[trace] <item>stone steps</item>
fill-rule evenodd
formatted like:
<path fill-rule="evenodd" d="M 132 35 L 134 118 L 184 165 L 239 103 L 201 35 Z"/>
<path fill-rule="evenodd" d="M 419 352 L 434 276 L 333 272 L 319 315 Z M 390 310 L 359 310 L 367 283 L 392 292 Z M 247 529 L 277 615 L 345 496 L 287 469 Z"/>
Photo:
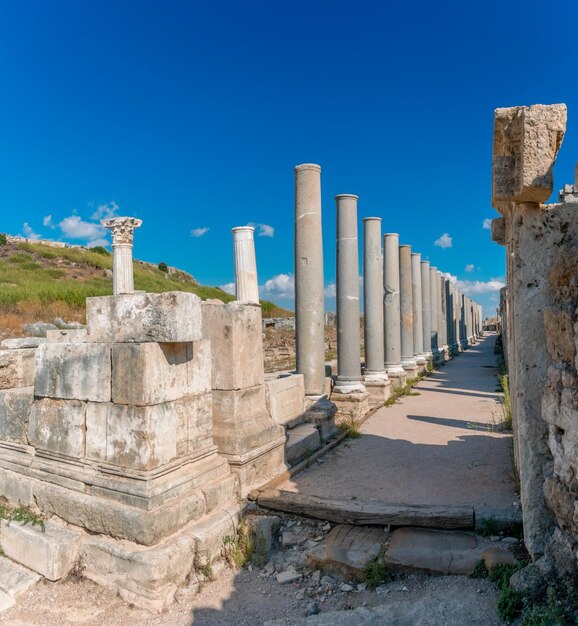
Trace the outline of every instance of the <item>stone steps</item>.
<path fill-rule="evenodd" d="M 304 423 L 287 430 L 287 441 L 285 446 L 287 463 L 292 466 L 301 461 L 321 447 L 321 439 L 318 429 L 310 423 Z"/>
<path fill-rule="evenodd" d="M 40 577 L 39 575 L 12 561 L 5 557 L 0 557 L 0 613 L 15 605 L 16 597 L 27 590 L 32 586 L 37 583 Z"/>

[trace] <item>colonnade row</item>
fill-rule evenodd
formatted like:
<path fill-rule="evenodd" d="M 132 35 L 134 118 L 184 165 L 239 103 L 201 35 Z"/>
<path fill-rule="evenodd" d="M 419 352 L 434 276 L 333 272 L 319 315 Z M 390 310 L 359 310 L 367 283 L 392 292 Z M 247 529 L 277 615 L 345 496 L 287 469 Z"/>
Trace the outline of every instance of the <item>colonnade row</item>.
<path fill-rule="evenodd" d="M 364 383 L 382 381 L 414 373 L 425 366 L 428 360 L 443 362 L 476 341 L 482 330 L 482 307 L 460 291 L 451 280 L 408 245 L 400 245 L 398 233 L 382 233 L 380 217 L 363 218 L 363 281 L 365 364 L 361 365 L 358 231 L 357 196 L 349 194 L 336 195 L 337 224 L 336 251 L 337 349 L 338 372 L 334 391 L 344 393 L 365 392 Z M 295 166 L 295 300 L 297 373 L 303 374 L 306 395 L 323 397 L 325 385 L 324 284 L 321 197 L 321 167 L 315 163 Z M 258 303 L 258 287 L 252 227 L 233 228 L 236 294 L 238 300 Z"/>

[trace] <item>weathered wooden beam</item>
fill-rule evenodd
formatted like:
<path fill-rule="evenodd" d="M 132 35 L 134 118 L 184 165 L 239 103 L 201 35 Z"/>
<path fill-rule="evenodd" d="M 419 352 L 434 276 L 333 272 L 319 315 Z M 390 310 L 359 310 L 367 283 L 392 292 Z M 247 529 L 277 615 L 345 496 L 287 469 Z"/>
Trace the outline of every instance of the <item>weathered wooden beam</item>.
<path fill-rule="evenodd" d="M 474 528 L 475 522 L 473 507 L 459 506 L 400 505 L 375 502 L 364 502 L 353 500 L 343 500 L 331 499 L 274 489 L 266 489 L 257 496 L 257 503 L 266 508 L 344 524 L 365 525 L 417 526 L 433 528 L 454 529 Z"/>

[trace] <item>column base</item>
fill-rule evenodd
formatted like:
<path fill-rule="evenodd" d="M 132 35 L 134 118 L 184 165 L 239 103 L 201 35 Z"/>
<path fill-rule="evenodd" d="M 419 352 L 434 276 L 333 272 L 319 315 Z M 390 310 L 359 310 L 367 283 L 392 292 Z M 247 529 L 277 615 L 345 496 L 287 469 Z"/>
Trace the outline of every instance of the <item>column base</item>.
<path fill-rule="evenodd" d="M 334 403 L 330 401 L 326 395 L 320 396 L 306 396 L 306 410 L 304 414 L 307 420 L 318 430 L 323 443 L 335 436 L 337 433 L 337 428 L 335 422 L 335 416 L 337 412 L 337 407 Z"/>
<path fill-rule="evenodd" d="M 421 353 L 414 355 L 414 357 L 417 365 L 424 365 L 428 362 L 424 353 Z"/>
<path fill-rule="evenodd" d="M 369 393 L 366 391 L 362 392 L 332 394 L 332 400 L 337 407 L 337 423 L 351 420 L 356 421 L 364 416 L 370 410 L 369 401 Z"/>
<path fill-rule="evenodd" d="M 383 382 L 388 380 L 388 375 L 387 371 L 383 370 L 379 371 L 365 370 L 363 374 L 363 380 L 364 384 L 368 382 Z"/>
<path fill-rule="evenodd" d="M 368 401 L 371 409 L 381 406 L 390 398 L 391 394 L 392 383 L 388 380 L 371 380 L 363 379 L 369 396 Z"/>
<path fill-rule="evenodd" d="M 356 380 L 340 379 L 338 377 L 334 386 L 333 390 L 333 394 L 349 394 L 362 393 L 366 392 L 365 387 L 360 380 Z"/>

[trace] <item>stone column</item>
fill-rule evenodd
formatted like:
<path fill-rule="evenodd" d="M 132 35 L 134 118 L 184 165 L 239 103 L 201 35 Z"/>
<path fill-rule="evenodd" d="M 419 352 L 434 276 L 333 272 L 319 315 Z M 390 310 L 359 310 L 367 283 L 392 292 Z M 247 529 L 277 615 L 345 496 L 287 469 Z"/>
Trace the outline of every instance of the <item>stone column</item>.
<path fill-rule="evenodd" d="M 364 380 L 387 380 L 387 374 L 384 368 L 385 359 L 384 354 L 383 272 L 383 267 L 381 243 L 381 218 L 377 217 L 363 218 L 364 230 L 364 265 L 363 269 L 364 283 L 364 327 L 365 349 L 365 363 Z"/>
<path fill-rule="evenodd" d="M 399 253 L 399 235 L 395 233 L 386 233 L 384 237 L 384 319 L 385 368 L 389 376 L 399 378 L 405 376 L 401 361 L 401 329 L 400 306 L 400 276 Z"/>
<path fill-rule="evenodd" d="M 447 344 L 448 346 L 448 356 L 452 356 L 454 349 L 455 351 L 454 326 L 454 301 L 452 287 L 449 279 L 445 279 L 446 309 Z"/>
<path fill-rule="evenodd" d="M 431 312 L 431 336 L 430 343 L 433 356 L 436 361 L 438 360 L 440 351 L 439 349 L 438 310 L 440 305 L 439 290 L 439 281 L 437 275 L 437 267 L 429 267 L 430 292 Z"/>
<path fill-rule="evenodd" d="M 446 285 L 447 281 L 442 275 L 439 270 L 437 273 L 438 308 L 438 346 L 442 354 L 442 359 L 445 360 L 449 356 L 448 341 L 447 311 L 448 307 L 448 302 Z"/>
<path fill-rule="evenodd" d="M 111 230 L 112 237 L 113 259 L 113 295 L 134 293 L 133 254 L 132 256 L 134 229 L 141 226 L 142 220 L 131 217 L 115 217 L 101 220 L 102 225 Z"/>
<path fill-rule="evenodd" d="M 237 301 L 259 304 L 259 295 L 254 240 L 254 228 L 249 226 L 233 227 L 235 277 L 236 297 Z"/>
<path fill-rule="evenodd" d="M 463 347 L 461 339 L 461 292 L 454 286 L 454 302 L 455 306 L 454 313 L 455 317 L 454 321 L 455 327 L 455 333 L 456 343 L 458 351 L 462 351 Z"/>
<path fill-rule="evenodd" d="M 432 359 L 431 328 L 431 311 L 432 307 L 431 300 L 430 273 L 430 266 L 429 261 L 421 261 L 420 269 L 421 273 L 422 301 L 422 325 L 423 353 L 427 359 Z"/>
<path fill-rule="evenodd" d="M 421 254 L 417 253 L 411 253 L 411 260 L 412 288 L 413 331 L 414 356 L 418 366 L 422 366 L 426 364 L 426 358 L 423 349 L 423 325 L 422 310 L 423 306 L 422 295 L 421 266 Z"/>
<path fill-rule="evenodd" d="M 324 300 L 323 251 L 321 216 L 321 207 L 320 166 L 313 164 L 303 164 L 295 167 L 295 300 L 296 322 L 296 372 L 304 375 L 305 394 L 309 396 L 323 396 L 325 388 Z"/>
<path fill-rule="evenodd" d="M 413 309 L 412 286 L 411 255 L 411 246 L 402 244 L 399 249 L 400 281 L 400 303 L 401 325 L 401 356 L 403 369 L 414 373 L 417 368 L 417 363 L 414 356 L 413 337 Z"/>
<path fill-rule="evenodd" d="M 338 372 L 336 387 L 340 393 L 364 392 L 366 388 L 361 384 L 360 321 L 357 217 L 357 196 L 348 194 L 336 195 L 337 214 L 336 218 L 337 228 L 336 256 L 337 330 L 337 350 Z"/>

